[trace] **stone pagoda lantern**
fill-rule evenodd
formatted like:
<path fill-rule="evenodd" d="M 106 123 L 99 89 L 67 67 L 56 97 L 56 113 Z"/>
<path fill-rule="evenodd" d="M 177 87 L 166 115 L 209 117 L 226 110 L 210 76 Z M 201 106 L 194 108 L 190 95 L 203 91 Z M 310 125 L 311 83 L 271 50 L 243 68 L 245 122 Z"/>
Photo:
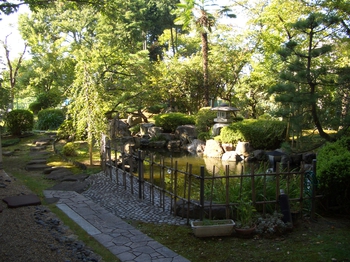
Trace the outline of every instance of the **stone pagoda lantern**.
<path fill-rule="evenodd" d="M 234 117 L 236 117 L 236 111 L 240 111 L 237 108 L 229 106 L 227 103 L 224 103 L 220 105 L 210 109 L 217 112 L 217 116 L 214 120 L 215 123 L 213 127 L 213 135 L 216 136 L 220 134 L 220 131 L 222 127 L 227 126 L 233 122 L 234 121 Z"/>

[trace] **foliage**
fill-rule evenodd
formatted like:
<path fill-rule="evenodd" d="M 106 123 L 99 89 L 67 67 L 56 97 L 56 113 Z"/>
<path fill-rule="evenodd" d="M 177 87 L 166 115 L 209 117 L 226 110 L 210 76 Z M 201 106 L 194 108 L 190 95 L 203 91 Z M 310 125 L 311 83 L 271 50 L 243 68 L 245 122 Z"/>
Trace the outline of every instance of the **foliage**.
<path fill-rule="evenodd" d="M 33 127 L 34 123 L 34 117 L 32 113 L 30 111 L 21 109 L 11 111 L 5 115 L 5 121 L 7 128 L 8 132 L 9 132 L 13 135 L 19 136 L 25 132 L 27 131 L 31 131 Z"/>
<path fill-rule="evenodd" d="M 345 207 L 349 211 L 350 196 L 349 192 L 350 178 L 350 137 L 345 137 L 333 143 L 328 143 L 320 149 L 317 155 L 317 177 L 319 185 L 319 193 L 322 194 L 330 207 L 335 206 Z"/>
<path fill-rule="evenodd" d="M 35 102 L 39 103 L 41 109 L 52 108 L 56 107 L 60 102 L 61 100 L 59 94 L 56 92 L 50 91 L 52 92 L 48 92 L 42 93 L 37 96 L 37 101 Z"/>
<path fill-rule="evenodd" d="M 281 235 L 285 233 L 288 229 L 288 225 L 281 220 L 283 216 L 281 213 L 275 212 L 272 214 L 267 214 L 263 217 L 259 217 L 257 220 L 256 227 L 256 233 L 264 237 L 269 238 Z"/>
<path fill-rule="evenodd" d="M 41 103 L 37 101 L 35 101 L 29 104 L 29 108 L 34 114 L 38 114 L 38 113 L 42 108 Z"/>
<path fill-rule="evenodd" d="M 224 143 L 231 143 L 236 144 L 240 141 L 244 141 L 249 142 L 252 147 L 256 149 L 275 149 L 279 147 L 281 143 L 285 140 L 286 124 L 285 122 L 276 120 L 260 120 L 250 119 L 234 123 L 228 126 L 221 129 L 220 135 L 218 138 Z"/>
<path fill-rule="evenodd" d="M 237 221 L 236 226 L 239 228 L 250 228 L 253 226 L 254 222 L 254 215 L 256 210 L 251 200 L 249 200 L 241 199 L 238 203 L 236 207 L 237 215 Z"/>
<path fill-rule="evenodd" d="M 335 63 L 339 54 L 335 52 L 331 39 L 332 34 L 334 36 L 339 18 L 333 14 L 326 14 L 319 12 L 312 12 L 306 17 L 300 19 L 291 26 L 290 30 L 295 35 L 277 51 L 285 65 L 285 69 L 281 71 L 280 76 L 281 81 L 270 89 L 271 94 L 275 94 L 276 102 L 281 103 L 279 115 L 284 116 L 289 116 L 293 121 L 294 126 L 300 129 L 301 124 L 305 124 L 302 120 L 313 123 L 317 129 L 321 137 L 329 141 L 333 139 L 324 131 L 325 125 L 329 126 L 337 129 L 341 122 L 336 113 L 329 110 L 341 110 L 341 99 L 335 91 L 338 86 L 336 83 L 338 78 L 335 72 L 339 72 Z M 327 96 L 331 93 L 335 94 L 332 96 Z M 334 115 L 330 119 L 329 115 Z"/>
<path fill-rule="evenodd" d="M 76 130 L 74 129 L 73 122 L 72 120 L 66 120 L 68 119 L 64 120 L 60 126 L 58 127 L 57 134 L 58 139 L 66 139 L 70 138 L 75 137 Z M 81 137 L 77 137 L 76 139 L 81 139 Z"/>
<path fill-rule="evenodd" d="M 15 138 L 17 139 L 9 139 L 3 140 L 2 138 L 1 142 L 1 146 L 3 147 L 7 147 L 15 145 L 19 143 L 20 142 L 20 138 Z M 1 125 L 0 127 L 1 129 Z"/>
<path fill-rule="evenodd" d="M 77 150 L 77 145 L 72 142 L 69 142 L 63 146 L 62 151 L 63 155 L 71 157 L 72 156 L 76 156 L 78 155 Z"/>
<path fill-rule="evenodd" d="M 197 136 L 198 139 L 204 141 L 208 140 L 210 139 L 212 135 L 211 136 L 211 131 L 207 132 L 200 132 Z"/>
<path fill-rule="evenodd" d="M 58 128 L 63 122 L 65 118 L 65 113 L 60 109 L 44 109 L 38 112 L 38 120 L 36 124 L 37 129 L 42 130 L 50 130 L 48 129 L 54 130 Z"/>
<path fill-rule="evenodd" d="M 155 121 L 155 125 L 163 128 L 164 132 L 175 132 L 175 131 L 178 126 L 192 124 L 190 125 L 195 124 L 195 120 L 193 116 L 191 116 L 181 113 L 169 113 L 165 114 L 160 114 L 154 117 Z"/>
<path fill-rule="evenodd" d="M 199 110 L 195 116 L 195 121 L 196 129 L 198 133 L 207 132 L 211 129 L 215 122 L 214 123 L 214 119 L 216 116 L 216 111 L 210 110 L 210 107 L 204 107 Z"/>

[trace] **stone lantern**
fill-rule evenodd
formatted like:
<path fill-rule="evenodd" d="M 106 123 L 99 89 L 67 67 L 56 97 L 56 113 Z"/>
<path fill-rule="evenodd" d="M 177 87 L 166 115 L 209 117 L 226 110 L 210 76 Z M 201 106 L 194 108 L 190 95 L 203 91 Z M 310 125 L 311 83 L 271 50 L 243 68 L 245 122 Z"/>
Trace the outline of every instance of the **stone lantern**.
<path fill-rule="evenodd" d="M 217 112 L 217 116 L 214 120 L 215 123 L 213 127 L 213 135 L 216 136 L 220 134 L 220 131 L 222 127 L 227 126 L 234 121 L 234 117 L 236 117 L 236 111 L 239 111 L 239 109 L 230 106 L 226 103 L 224 103 L 220 105 L 210 109 Z"/>

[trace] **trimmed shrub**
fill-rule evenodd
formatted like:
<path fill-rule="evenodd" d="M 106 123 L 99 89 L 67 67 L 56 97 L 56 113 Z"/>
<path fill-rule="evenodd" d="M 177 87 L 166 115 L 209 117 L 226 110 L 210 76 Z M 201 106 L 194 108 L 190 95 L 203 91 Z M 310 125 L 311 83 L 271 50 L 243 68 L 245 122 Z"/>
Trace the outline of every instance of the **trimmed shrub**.
<path fill-rule="evenodd" d="M 73 142 L 69 142 L 63 146 L 62 150 L 62 154 L 69 157 L 76 156 L 78 155 L 77 151 L 77 147 Z"/>
<path fill-rule="evenodd" d="M 57 137 L 60 139 L 68 139 L 75 136 L 75 130 L 73 125 L 73 121 L 71 120 L 64 120 L 62 124 L 59 127 L 57 131 Z"/>
<path fill-rule="evenodd" d="M 220 135 L 214 139 L 217 139 L 224 143 L 231 143 L 235 145 L 240 141 L 244 141 L 249 142 L 252 147 L 256 149 L 274 149 L 278 148 L 285 139 L 286 131 L 286 123 L 282 121 L 274 120 L 263 120 L 250 119 L 238 122 L 237 122 L 230 125 L 221 129 Z"/>
<path fill-rule="evenodd" d="M 210 107 L 203 107 L 205 108 L 201 108 L 195 116 L 195 121 L 196 129 L 198 133 L 208 133 L 215 123 L 214 120 L 215 117 L 216 119 L 217 113 L 218 112 L 210 110 Z"/>
<path fill-rule="evenodd" d="M 188 124 L 191 125 L 195 124 L 195 120 L 193 116 L 191 116 L 181 113 L 168 113 L 166 114 L 160 114 L 154 117 L 155 121 L 155 125 L 163 128 L 164 132 L 175 132 L 176 128 L 179 126 Z"/>
<path fill-rule="evenodd" d="M 25 132 L 27 131 L 31 131 L 33 129 L 34 121 L 34 117 L 32 113 L 30 111 L 22 109 L 18 109 L 10 112 L 6 114 L 5 121 L 7 127 L 7 131 L 11 133 L 12 135 L 19 136 Z"/>
<path fill-rule="evenodd" d="M 55 107 L 60 103 L 61 99 L 59 93 L 54 91 L 50 91 L 48 92 L 42 93 L 37 96 L 37 100 L 36 100 L 40 105 L 41 109 L 47 109 L 45 108 Z"/>
<path fill-rule="evenodd" d="M 39 114 L 38 113 L 41 109 L 41 104 L 38 102 L 36 101 L 34 102 L 29 105 L 29 109 L 35 114 Z"/>
<path fill-rule="evenodd" d="M 51 129 L 52 130 L 56 129 L 62 124 L 65 119 L 65 115 L 63 111 L 60 109 L 44 109 L 40 111 L 39 110 L 38 116 L 37 129 L 42 130 L 47 130 Z"/>
<path fill-rule="evenodd" d="M 349 212 L 350 204 L 350 191 L 349 193 L 350 185 L 350 137 L 346 137 L 333 143 L 328 143 L 320 149 L 317 155 L 317 169 L 316 174 L 318 181 L 319 193 L 323 195 L 327 203 L 327 207 L 342 207 L 344 211 Z"/>

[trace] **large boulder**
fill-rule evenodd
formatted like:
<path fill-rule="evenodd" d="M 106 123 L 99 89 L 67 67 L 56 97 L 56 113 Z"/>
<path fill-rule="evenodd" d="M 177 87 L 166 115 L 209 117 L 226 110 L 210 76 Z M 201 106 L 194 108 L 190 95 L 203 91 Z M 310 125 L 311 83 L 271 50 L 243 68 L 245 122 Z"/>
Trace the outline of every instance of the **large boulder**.
<path fill-rule="evenodd" d="M 222 156 L 222 161 L 237 162 L 239 162 L 243 160 L 244 158 L 239 154 L 235 151 L 228 151 L 230 152 L 225 152 Z"/>
<path fill-rule="evenodd" d="M 235 150 L 238 155 L 248 156 L 251 151 L 251 148 L 249 142 L 238 142 L 237 147 L 236 145 L 236 150 Z"/>
<path fill-rule="evenodd" d="M 131 127 L 135 126 L 135 125 L 143 123 L 142 122 L 142 118 L 138 116 L 129 115 L 127 119 L 127 124 Z"/>
<path fill-rule="evenodd" d="M 205 157 L 212 158 L 221 158 L 224 153 L 224 151 L 219 142 L 218 142 L 213 139 L 209 139 L 211 140 L 207 140 L 206 143 L 205 149 L 203 153 L 204 158 Z"/>
<path fill-rule="evenodd" d="M 141 136 L 149 135 L 149 129 L 154 126 L 156 126 L 152 123 L 145 123 L 140 125 L 140 130 Z"/>
<path fill-rule="evenodd" d="M 191 144 L 190 144 L 186 146 L 186 150 L 191 153 L 203 153 L 205 148 L 205 144 L 206 145 L 204 141 L 198 139 L 194 139 Z"/>
<path fill-rule="evenodd" d="M 130 133 L 129 127 L 126 123 L 122 121 L 117 119 L 113 119 L 111 125 L 111 132 L 112 132 L 111 136 L 112 138 L 116 137 L 120 137 L 131 136 L 131 131 Z"/>
<path fill-rule="evenodd" d="M 191 143 L 196 137 L 197 139 L 197 133 L 196 129 L 194 125 L 181 125 L 176 128 L 175 135 L 176 139 L 182 140 L 181 141 L 182 145 L 185 145 Z"/>
<path fill-rule="evenodd" d="M 152 126 L 148 128 L 146 136 L 148 134 L 151 138 L 153 137 L 157 137 L 161 136 L 162 132 L 163 132 L 163 128 L 161 127 Z"/>

